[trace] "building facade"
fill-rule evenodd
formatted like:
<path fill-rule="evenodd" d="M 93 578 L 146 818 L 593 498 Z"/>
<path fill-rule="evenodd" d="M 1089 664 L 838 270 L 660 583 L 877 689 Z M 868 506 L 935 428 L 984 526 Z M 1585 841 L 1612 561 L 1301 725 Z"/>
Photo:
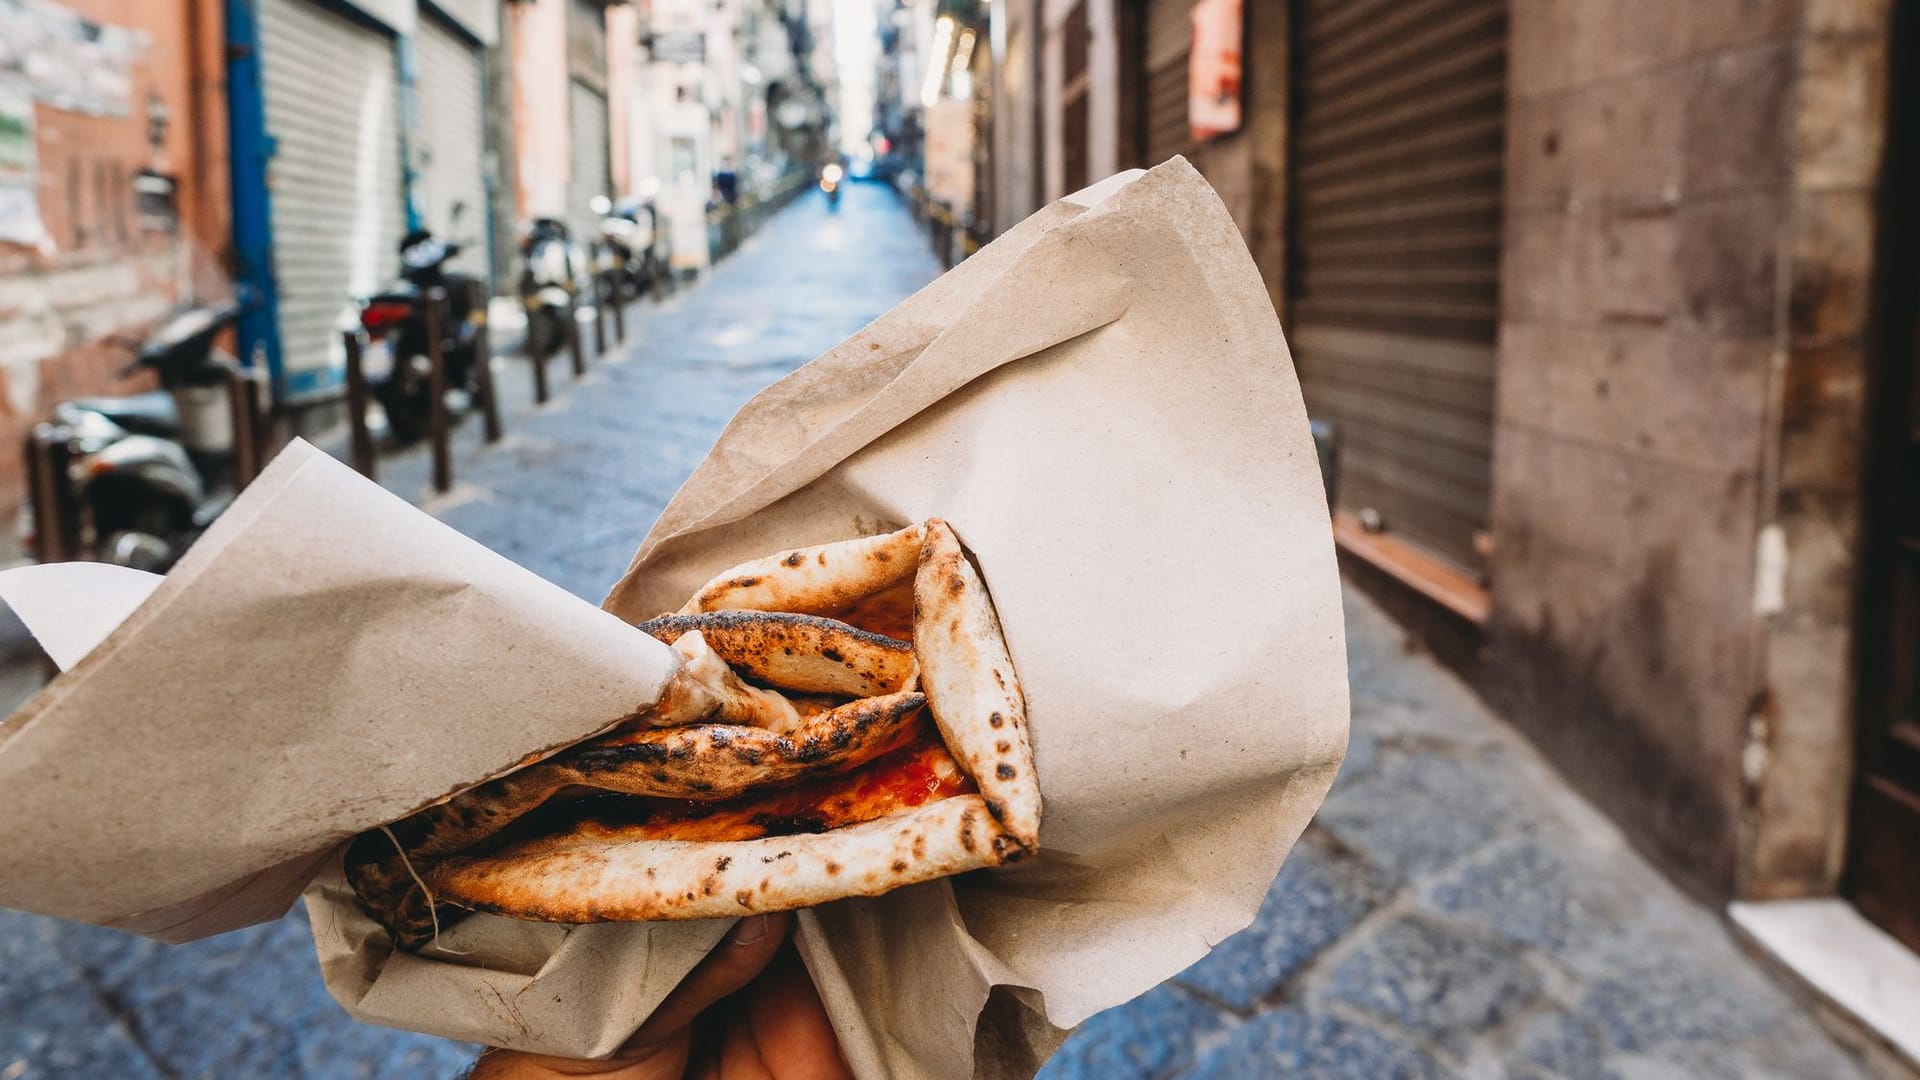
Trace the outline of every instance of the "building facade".
<path fill-rule="evenodd" d="M 993 0 L 993 223 L 1003 229 L 1039 204 L 1125 167 L 1186 155 L 1214 184 L 1240 225 L 1285 323 L 1310 413 L 1339 431 L 1335 527 L 1345 566 L 1460 670 L 1675 878 L 1709 901 L 1839 895 L 1911 948 L 1920 949 L 1920 613 L 1913 411 L 1915 223 L 1895 193 L 1910 172 L 1915 89 L 1891 56 L 1914 54 L 1913 12 L 1880 0 L 1793 0 L 1684 4 L 1474 0 L 1386 5 L 1315 0 L 1236 4 L 1237 49 L 1221 45 L 1218 0 Z M 1202 131 L 1199 85 L 1234 70 L 1238 125 Z"/>
<path fill-rule="evenodd" d="M 114 339 L 136 335 L 175 304 L 228 296 L 229 229 L 222 22 L 203 0 L 75 0 L 0 5 L 0 386 L 0 506 L 17 507 L 25 491 L 21 454 L 25 433 L 59 400 L 75 395 L 146 388 L 116 375 L 131 357 Z"/>

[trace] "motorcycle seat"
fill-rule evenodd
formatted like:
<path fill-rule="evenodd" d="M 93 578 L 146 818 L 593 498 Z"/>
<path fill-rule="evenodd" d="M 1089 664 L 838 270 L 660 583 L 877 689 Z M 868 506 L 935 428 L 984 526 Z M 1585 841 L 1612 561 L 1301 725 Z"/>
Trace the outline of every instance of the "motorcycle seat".
<path fill-rule="evenodd" d="M 98 413 L 130 433 L 172 438 L 178 431 L 178 415 L 173 395 L 163 390 L 155 390 L 132 395 L 75 398 L 69 400 L 72 406 Z"/>

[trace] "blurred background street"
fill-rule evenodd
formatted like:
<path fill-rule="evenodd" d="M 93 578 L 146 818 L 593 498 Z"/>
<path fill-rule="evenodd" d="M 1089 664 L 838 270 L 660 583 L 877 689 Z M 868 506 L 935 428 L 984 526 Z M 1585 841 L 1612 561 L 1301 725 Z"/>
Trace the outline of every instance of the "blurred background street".
<path fill-rule="evenodd" d="M 597 601 L 736 408 L 1042 207 L 1116 172 L 1184 155 L 1220 192 L 1281 315 L 1326 471 L 1346 599 L 1355 726 L 1347 765 L 1251 927 L 1143 998 L 1089 1020 L 1046 1068 L 1045 1077 L 1897 1078 L 1920 1072 L 1920 205 L 1896 196 L 1920 183 L 1920 12 L 1885 0 L 0 0 L 0 506 L 22 506 L 20 529 L 0 530 L 0 564 L 97 559 L 164 572 L 290 437 L 304 436 L 449 524 L 583 598 Z M 475 1048 L 352 1023 L 325 995 L 299 908 L 278 922 L 180 948 L 0 910 L 0 1077 L 458 1076 Z M 24 628 L 0 611 L 0 710 L 17 709 L 49 676 Z"/>

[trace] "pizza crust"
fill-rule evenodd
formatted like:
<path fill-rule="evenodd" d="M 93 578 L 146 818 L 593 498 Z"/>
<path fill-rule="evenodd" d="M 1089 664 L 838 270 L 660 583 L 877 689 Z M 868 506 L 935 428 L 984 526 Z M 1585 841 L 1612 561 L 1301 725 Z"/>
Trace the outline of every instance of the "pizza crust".
<path fill-rule="evenodd" d="M 831 615 L 860 600 L 913 578 L 924 528 L 915 524 L 897 532 L 786 551 L 737 565 L 704 584 L 681 610 L 681 614 L 727 610 L 755 610 Z"/>
<path fill-rule="evenodd" d="M 928 522 L 915 583 L 915 649 L 920 661 L 922 686 L 940 733 L 961 767 L 973 778 L 995 816 L 1027 851 L 1038 850 L 1041 803 L 1023 697 L 989 594 L 949 525 L 935 518 Z"/>
<path fill-rule="evenodd" d="M 449 858 L 426 874 L 429 891 L 441 902 L 522 919 L 565 923 L 730 917 L 788 910 L 852 896 L 874 896 L 902 886 L 999 864 L 1018 852 L 979 796 L 962 794 L 889 816 L 828 832 L 718 843 L 623 839 L 618 830 L 539 840 L 490 854 Z"/>
<path fill-rule="evenodd" d="M 670 645 L 689 633 L 699 633 L 713 652 L 733 668 L 760 684 L 788 691 L 866 697 L 907 690 L 915 675 L 915 659 L 911 642 L 881 636 L 826 617 L 785 612 L 728 610 L 707 613 L 666 615 L 638 624 L 638 629 Z"/>

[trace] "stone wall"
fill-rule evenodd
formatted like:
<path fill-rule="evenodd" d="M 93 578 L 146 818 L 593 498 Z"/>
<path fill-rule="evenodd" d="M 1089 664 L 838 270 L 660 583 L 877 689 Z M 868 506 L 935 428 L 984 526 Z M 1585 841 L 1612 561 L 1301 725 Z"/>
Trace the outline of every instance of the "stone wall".
<path fill-rule="evenodd" d="M 1859 312 L 1871 226 L 1868 171 L 1851 140 L 1877 116 L 1863 107 L 1873 88 L 1846 83 L 1870 57 L 1832 54 L 1823 22 L 1855 0 L 1700 0 L 1688 4 L 1514 0 L 1511 21 L 1509 145 L 1493 511 L 1494 573 L 1489 686 L 1506 713 L 1540 743 L 1574 781 L 1687 886 L 1716 900 L 1754 887 L 1742 854 L 1750 848 L 1755 797 L 1784 697 L 1817 714 L 1818 740 L 1844 745 L 1846 696 L 1833 682 L 1834 640 L 1850 605 L 1842 571 L 1857 466 L 1830 437 L 1845 426 L 1859 366 Z M 1791 606 L 1820 612 L 1804 628 L 1825 667 L 1803 694 L 1768 676 L 1783 657 L 1768 628 L 1781 615 L 1781 527 L 1792 550 L 1819 535 L 1825 570 L 1803 561 L 1788 576 Z M 1821 785 L 1791 798 L 1836 801 L 1830 755 L 1815 769 Z M 1836 122 L 1818 119 L 1817 89 L 1852 96 Z M 1819 457 L 1813 476 L 1791 465 Z M 1837 535 L 1818 520 L 1837 512 Z"/>

